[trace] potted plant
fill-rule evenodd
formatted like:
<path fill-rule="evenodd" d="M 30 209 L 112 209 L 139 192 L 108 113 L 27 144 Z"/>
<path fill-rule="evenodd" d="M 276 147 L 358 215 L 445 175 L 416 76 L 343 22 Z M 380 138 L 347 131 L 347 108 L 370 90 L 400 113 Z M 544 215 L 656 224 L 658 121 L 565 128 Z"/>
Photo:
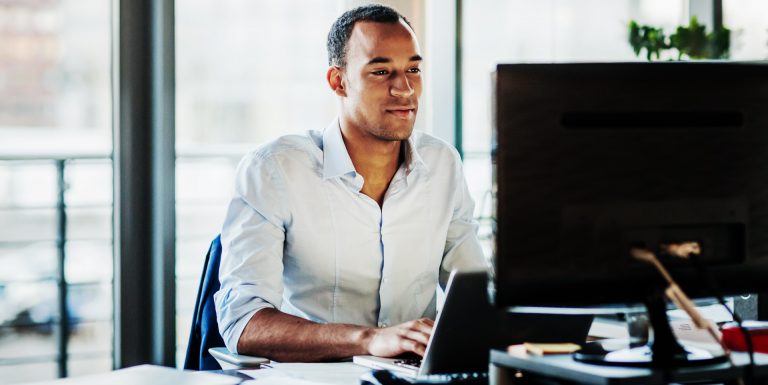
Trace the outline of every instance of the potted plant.
<path fill-rule="evenodd" d="M 662 51 L 669 50 L 677 50 L 677 60 L 690 59 L 728 59 L 730 52 L 730 41 L 731 33 L 728 28 L 722 27 L 707 33 L 705 25 L 699 23 L 696 17 L 692 17 L 688 26 L 678 26 L 673 34 L 667 37 L 661 28 L 645 25 L 640 25 L 633 19 L 629 24 L 629 42 L 637 56 L 641 55 L 642 49 L 646 51 L 646 60 L 660 60 Z"/>

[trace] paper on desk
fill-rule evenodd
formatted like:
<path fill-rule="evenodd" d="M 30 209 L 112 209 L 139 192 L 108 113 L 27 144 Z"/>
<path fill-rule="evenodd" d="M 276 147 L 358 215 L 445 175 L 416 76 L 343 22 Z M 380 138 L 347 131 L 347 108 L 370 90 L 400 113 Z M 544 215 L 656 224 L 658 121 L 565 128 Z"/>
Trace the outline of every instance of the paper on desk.
<path fill-rule="evenodd" d="M 279 374 L 270 376 L 258 379 L 259 380 L 249 380 L 242 383 L 240 385 L 325 385 L 326 383 L 322 382 L 318 382 L 310 381 L 299 379 L 284 375 Z M 349 382 L 346 384 L 350 384 Z"/>
<path fill-rule="evenodd" d="M 587 336 L 599 338 L 616 338 L 625 340 L 629 339 L 629 335 L 626 322 L 602 317 L 595 317 Z"/>
<path fill-rule="evenodd" d="M 232 385 L 240 383 L 242 379 L 231 376 L 201 372 L 193 372 L 158 366 L 148 365 L 142 365 L 100 374 L 88 375 L 77 377 L 72 377 L 60 380 L 41 382 L 37 382 L 29 385 L 102 385 L 106 384 L 115 385 L 155 384 L 160 385 L 172 384 L 177 385 Z"/>
<path fill-rule="evenodd" d="M 271 363 L 272 368 L 253 370 L 241 370 L 240 372 L 255 379 L 242 384 L 255 385 L 281 385 L 286 384 L 311 385 L 355 385 L 359 384 L 359 379 L 362 374 L 371 370 L 350 362 L 342 362 L 338 363 Z"/>
<path fill-rule="evenodd" d="M 693 321 L 689 319 L 685 319 L 683 320 L 674 320 L 670 321 L 670 325 L 675 336 L 678 340 L 686 346 L 695 347 L 706 350 L 713 354 L 718 355 L 723 354 L 723 349 L 721 344 L 710 335 L 706 329 L 698 329 Z"/>
<path fill-rule="evenodd" d="M 699 306 L 696 307 L 703 317 L 717 323 L 729 322 L 733 321 L 733 315 L 725 308 L 719 304 L 713 304 L 715 305 Z M 667 313 L 670 320 L 683 320 L 690 319 L 690 316 L 681 309 L 668 310 Z"/>

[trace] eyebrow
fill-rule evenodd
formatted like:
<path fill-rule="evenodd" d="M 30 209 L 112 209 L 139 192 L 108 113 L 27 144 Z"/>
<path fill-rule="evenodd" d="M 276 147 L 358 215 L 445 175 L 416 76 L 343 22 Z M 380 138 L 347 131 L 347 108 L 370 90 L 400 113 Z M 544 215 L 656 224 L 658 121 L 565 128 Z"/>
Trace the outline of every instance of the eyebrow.
<path fill-rule="evenodd" d="M 393 61 L 389 58 L 383 57 L 375 57 L 369 61 L 366 65 L 377 64 L 383 64 L 390 63 Z M 410 56 L 409 61 L 413 62 L 416 61 L 421 61 L 423 60 L 421 56 L 417 54 L 417 55 Z"/>

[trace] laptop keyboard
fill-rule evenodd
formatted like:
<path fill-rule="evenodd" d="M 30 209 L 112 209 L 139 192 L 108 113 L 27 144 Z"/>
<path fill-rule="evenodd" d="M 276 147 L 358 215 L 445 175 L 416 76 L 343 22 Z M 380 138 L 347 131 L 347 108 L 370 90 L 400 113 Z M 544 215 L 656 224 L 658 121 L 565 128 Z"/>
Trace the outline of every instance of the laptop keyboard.
<path fill-rule="evenodd" d="M 488 385 L 489 382 L 487 373 L 463 373 L 437 374 L 414 376 L 405 376 L 401 374 L 387 370 L 373 370 L 362 375 L 360 381 L 361 385 L 453 385 Z"/>
<path fill-rule="evenodd" d="M 421 359 L 399 359 L 394 361 L 394 364 L 398 366 L 410 369 L 418 370 L 420 368 L 422 361 Z"/>

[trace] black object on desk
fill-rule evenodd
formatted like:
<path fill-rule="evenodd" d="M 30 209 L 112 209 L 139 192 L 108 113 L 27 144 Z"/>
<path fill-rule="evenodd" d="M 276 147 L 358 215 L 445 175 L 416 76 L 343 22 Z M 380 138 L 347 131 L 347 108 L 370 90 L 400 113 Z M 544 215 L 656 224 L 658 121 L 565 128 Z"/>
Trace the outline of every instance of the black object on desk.
<path fill-rule="evenodd" d="M 373 370 L 364 374 L 360 379 L 361 385 L 419 385 L 442 384 L 479 385 L 488 385 L 488 375 L 484 372 L 437 374 L 414 376 L 401 375 L 389 370 Z"/>
<path fill-rule="evenodd" d="M 666 371 L 660 369 L 621 367 L 588 364 L 576 361 L 569 355 L 538 356 L 523 354 L 511 354 L 501 350 L 491 350 L 491 382 L 501 385 L 514 383 L 514 375 L 517 371 L 534 376 L 539 376 L 552 379 L 560 379 L 584 384 L 605 385 L 665 384 L 671 382 L 727 381 L 742 377 L 749 362 L 749 358 L 746 353 L 732 353 L 731 358 L 735 365 L 728 362 L 705 366 L 679 368 Z M 755 362 L 754 375 L 759 378 L 768 376 L 768 354 L 755 354 Z"/>
<path fill-rule="evenodd" d="M 712 365 L 729 361 L 727 356 L 723 351 L 716 354 L 706 350 L 682 345 L 673 334 L 666 311 L 666 302 L 660 293 L 646 300 L 651 327 L 654 332 L 653 342 L 641 347 L 627 347 L 623 349 L 608 351 L 598 342 L 582 345 L 582 349 L 574 353 L 573 358 L 584 363 L 620 366 L 664 368 L 671 369 L 681 367 Z"/>

